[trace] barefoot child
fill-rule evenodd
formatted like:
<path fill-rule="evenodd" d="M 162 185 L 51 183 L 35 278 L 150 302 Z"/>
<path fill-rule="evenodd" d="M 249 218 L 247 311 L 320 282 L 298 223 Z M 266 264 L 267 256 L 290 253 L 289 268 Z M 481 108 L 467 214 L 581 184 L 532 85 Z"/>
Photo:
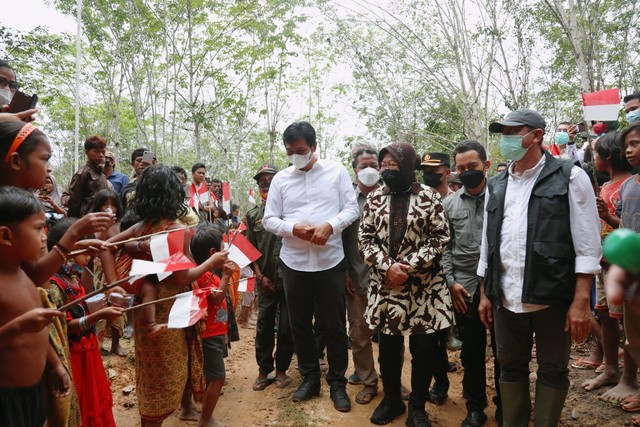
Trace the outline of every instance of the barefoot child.
<path fill-rule="evenodd" d="M 609 132 L 596 141 L 594 153 L 594 166 L 598 172 L 607 171 L 611 179 L 603 184 L 596 200 L 599 214 L 603 225 L 601 235 L 603 239 L 619 226 L 619 219 L 615 212 L 615 206 L 619 202 L 621 186 L 631 176 L 630 172 L 632 168 L 625 156 L 625 148 L 618 132 Z M 598 312 L 601 325 L 601 334 L 596 343 L 596 353 L 600 355 L 599 359 L 591 361 L 587 360 L 583 361 L 588 365 L 602 360 L 604 355 L 604 370 L 594 378 L 583 382 L 582 387 L 589 392 L 607 385 L 616 385 L 620 379 L 618 363 L 619 319 L 622 319 L 622 306 L 613 305 L 607 300 L 604 287 L 604 278 L 608 267 L 607 263 L 602 263 L 603 271 L 596 276 L 596 301 L 595 308 Z"/>
<path fill-rule="evenodd" d="M 112 411 L 113 402 L 109 382 L 103 367 L 94 326 L 96 322 L 103 319 L 111 321 L 116 318 L 122 316 L 122 309 L 117 307 L 105 307 L 93 313 L 89 312 L 85 303 L 80 303 L 70 308 L 66 313 L 72 373 L 78 396 L 83 426 L 115 426 Z M 74 257 L 68 260 L 55 275 L 51 277 L 50 295 L 58 307 L 84 296 L 86 293 L 79 277 L 88 263 L 91 256 L 85 253 Z M 75 220 L 71 218 L 60 220 L 49 232 L 47 242 L 48 250 L 57 251 L 55 245 Z"/>
<path fill-rule="evenodd" d="M 35 284 L 21 268 L 21 263 L 33 262 L 37 261 L 46 243 L 46 236 L 44 232 L 45 218 L 43 206 L 33 195 L 23 190 L 11 187 L 0 187 L 0 280 L 0 425 L 16 427 L 28 426 L 41 427 L 45 421 L 44 394 L 41 380 L 47 360 L 49 344 L 48 326 L 55 317 L 62 316 L 62 313 L 54 309 L 43 309 Z"/>
<path fill-rule="evenodd" d="M 210 287 L 219 291 L 208 296 L 208 303 L 206 327 L 202 334 L 204 362 L 204 376 L 207 384 L 200 418 L 198 422 L 199 427 L 219 426 L 213 415 L 225 378 L 225 370 L 224 359 L 227 355 L 226 336 L 227 332 L 228 312 L 225 295 L 230 278 L 235 268 L 235 263 L 227 261 L 223 267 L 221 280 L 215 273 L 207 272 L 198 279 L 197 283 L 199 288 Z M 222 236 L 215 226 L 203 224 L 197 228 L 190 245 L 191 252 L 195 261 L 199 264 L 203 263 L 212 255 L 222 250 Z"/>

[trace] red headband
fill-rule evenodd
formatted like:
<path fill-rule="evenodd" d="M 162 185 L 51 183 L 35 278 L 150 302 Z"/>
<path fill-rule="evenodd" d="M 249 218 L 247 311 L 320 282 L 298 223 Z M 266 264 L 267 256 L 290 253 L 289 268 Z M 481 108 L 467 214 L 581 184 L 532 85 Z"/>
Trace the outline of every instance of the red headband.
<path fill-rule="evenodd" d="M 17 150 L 21 145 L 28 137 L 29 135 L 37 129 L 34 125 L 27 123 L 19 132 L 13 141 L 6 155 L 5 160 L 8 163 L 12 154 L 17 151 Z"/>

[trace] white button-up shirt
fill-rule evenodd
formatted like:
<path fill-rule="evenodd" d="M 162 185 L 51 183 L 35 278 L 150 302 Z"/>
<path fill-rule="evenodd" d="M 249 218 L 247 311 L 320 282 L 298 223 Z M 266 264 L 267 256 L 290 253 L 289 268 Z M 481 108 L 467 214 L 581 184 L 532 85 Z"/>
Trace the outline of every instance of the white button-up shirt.
<path fill-rule="evenodd" d="M 520 176 L 514 175 L 512 171 L 514 164 L 510 165 L 505 200 L 503 221 L 500 238 L 501 274 L 500 284 L 503 291 L 503 306 L 515 313 L 530 312 L 546 308 L 546 305 L 528 304 L 522 302 L 523 284 L 526 253 L 528 210 L 529 200 L 535 183 L 545 164 L 545 155 L 532 169 L 527 170 Z M 598 215 L 593 188 L 587 175 L 581 168 L 574 166 L 571 171 L 568 193 L 569 203 L 569 220 L 575 255 L 575 273 L 594 274 L 599 272 L 602 253 L 600 238 L 600 229 L 601 223 Z M 487 214 L 485 209 L 480 259 L 477 271 L 478 276 L 484 277 L 488 264 L 488 251 L 486 238 Z M 485 207 L 489 199 L 488 187 L 485 196 Z"/>
<path fill-rule="evenodd" d="M 271 183 L 263 220 L 264 229 L 284 238 L 279 258 L 291 269 L 308 272 L 328 270 L 336 266 L 344 257 L 341 234 L 344 229 L 358 218 L 359 210 L 351 179 L 345 167 L 335 161 L 318 159 L 311 169 L 305 172 L 291 166 L 276 174 Z M 329 223 L 334 231 L 324 246 L 319 246 L 294 236 L 293 231 L 295 223 L 303 223 L 313 226 Z"/>

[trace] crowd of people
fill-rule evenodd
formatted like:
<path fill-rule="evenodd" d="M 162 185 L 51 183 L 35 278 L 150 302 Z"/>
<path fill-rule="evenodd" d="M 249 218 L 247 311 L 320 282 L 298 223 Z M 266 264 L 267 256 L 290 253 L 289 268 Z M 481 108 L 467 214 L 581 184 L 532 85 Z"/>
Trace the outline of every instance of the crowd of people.
<path fill-rule="evenodd" d="M 369 421 L 382 426 L 407 413 L 406 426 L 430 427 L 426 403 L 443 404 L 449 397 L 448 371 L 457 369 L 448 359 L 447 348 L 460 346 L 467 414 L 461 427 L 483 426 L 487 421 L 487 344 L 493 348 L 496 418 L 500 426 L 558 426 L 569 385 L 571 341 L 582 342 L 592 333 L 598 342 L 594 353 L 570 365 L 577 369 L 594 369 L 599 374 L 581 385 L 587 391 L 615 385 L 599 398 L 617 402 L 628 413 L 640 410 L 637 372 L 640 356 L 637 274 L 609 264 L 602 256 L 602 240 L 617 227 L 640 232 L 640 93 L 624 97 L 627 126 L 619 132 L 616 123 L 594 123 L 595 137 L 569 121 L 556 126 L 550 146 L 543 146 L 547 124 L 539 112 L 519 108 L 488 127 L 500 136 L 500 150 L 505 159 L 490 179 L 491 163 L 482 144 L 471 139 L 457 143 L 452 153 L 430 152 L 419 155 L 411 144 L 396 141 L 379 149 L 366 142 L 352 145 L 350 172 L 342 163 L 318 157 L 315 128 L 305 121 L 291 123 L 283 132 L 283 143 L 290 165 L 280 171 L 272 164 L 262 164 L 253 178 L 261 198 L 242 218 L 236 204 L 228 213 L 222 209 L 222 180 L 208 178 L 206 164 L 197 161 L 191 168 L 191 183 L 184 167 L 160 165 L 152 151 L 141 146 L 130 154 L 131 176 L 116 171 L 116 155 L 107 151 L 108 141 L 94 134 L 83 143 L 87 161 L 66 186 L 58 183 L 49 166 L 51 147 L 45 133 L 31 123 L 36 110 L 0 114 L 0 355 L 0 426 L 115 426 L 112 396 L 101 358 L 103 331 L 111 334 L 111 354 L 126 356 L 121 340 L 128 329 L 133 331 L 137 405 L 142 426 L 158 426 L 177 409 L 182 420 L 196 420 L 201 427 L 222 425 L 213 415 L 226 377 L 225 362 L 231 343 L 240 339 L 238 327 L 254 328 L 251 313 L 255 310 L 256 391 L 293 386 L 289 373 L 294 353 L 302 380 L 291 396 L 295 403 L 319 396 L 323 372 L 335 410 L 350 412 L 352 399 L 363 406 L 377 400 Z M 184 234 L 183 251 L 196 267 L 128 280 L 134 260 L 153 260 L 149 236 L 164 232 Z M 167 328 L 172 297 L 184 291 L 210 289 L 205 320 L 187 328 Z M 243 270 L 228 258 L 224 236 L 242 232 L 262 256 Z M 18 88 L 12 68 L 0 61 L 0 99 L 7 103 Z M 529 363 L 534 352 L 538 364 L 532 413 Z M 257 291 L 238 294 L 239 280 L 254 276 Z M 406 340 L 410 349 L 410 384 L 402 385 Z M 84 299 L 85 294 L 104 289 L 102 299 Z M 354 397 L 348 394 L 346 384 L 362 385 Z M 621 319 L 627 345 L 619 349 Z M 350 347 L 355 371 L 347 377 Z M 377 399 L 380 381 L 383 397 Z"/>

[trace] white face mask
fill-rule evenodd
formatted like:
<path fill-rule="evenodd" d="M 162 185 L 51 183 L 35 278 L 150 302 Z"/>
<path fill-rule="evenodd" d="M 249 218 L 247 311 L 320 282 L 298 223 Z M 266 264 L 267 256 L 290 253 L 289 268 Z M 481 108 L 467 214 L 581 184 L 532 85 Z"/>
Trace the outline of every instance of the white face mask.
<path fill-rule="evenodd" d="M 0 89 L 0 107 L 1 107 L 5 105 L 9 105 L 13 97 L 13 93 L 8 89 Z"/>
<path fill-rule="evenodd" d="M 360 183 L 367 187 L 372 187 L 377 184 L 380 179 L 380 175 L 379 171 L 371 167 L 368 167 L 358 172 L 358 179 Z"/>
<path fill-rule="evenodd" d="M 295 154 L 288 156 L 287 156 L 289 160 L 293 165 L 295 169 L 302 169 L 307 166 L 310 161 L 313 154 L 313 153 L 314 152 L 310 151 L 308 153 L 303 155 L 299 154 Z"/>

